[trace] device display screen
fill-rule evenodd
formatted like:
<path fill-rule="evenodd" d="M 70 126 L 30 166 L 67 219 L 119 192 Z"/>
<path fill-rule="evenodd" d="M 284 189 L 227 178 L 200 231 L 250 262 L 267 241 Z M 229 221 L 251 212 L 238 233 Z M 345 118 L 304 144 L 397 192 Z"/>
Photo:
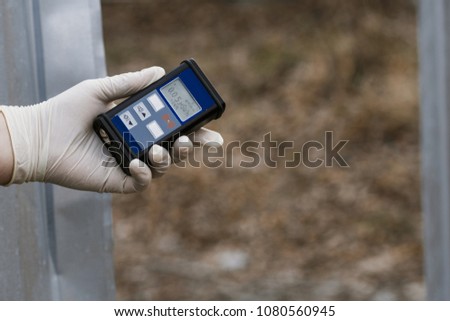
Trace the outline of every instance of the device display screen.
<path fill-rule="evenodd" d="M 180 79 L 181 78 L 177 78 L 172 81 L 160 89 L 160 90 L 164 97 L 169 103 L 181 121 L 185 121 L 203 109 L 201 107 L 193 97 Z"/>

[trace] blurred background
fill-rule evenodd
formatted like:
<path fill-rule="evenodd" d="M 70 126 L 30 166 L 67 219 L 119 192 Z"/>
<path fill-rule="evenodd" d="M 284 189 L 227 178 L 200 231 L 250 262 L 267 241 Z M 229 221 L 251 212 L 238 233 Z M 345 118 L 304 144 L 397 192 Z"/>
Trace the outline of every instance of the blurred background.
<path fill-rule="evenodd" d="M 311 169 L 304 166 L 288 169 L 280 162 L 277 168 L 262 166 L 252 169 L 238 167 L 240 152 L 235 150 L 233 168 L 172 168 L 162 179 L 154 180 L 150 189 L 141 194 L 113 196 L 117 298 L 124 300 L 424 300 L 419 163 L 416 7 L 412 0 L 344 0 L 339 1 L 249 0 L 133 1 L 103 0 L 102 5 L 108 73 L 113 74 L 159 65 L 170 71 L 185 58 L 195 57 L 227 103 L 227 109 L 221 119 L 208 126 L 221 132 L 226 141 L 261 141 L 268 131 L 276 141 L 294 141 L 297 152 L 306 141 L 316 140 L 324 143 L 325 131 L 332 131 L 335 140 L 350 140 L 340 153 L 349 164 L 347 168 L 336 166 Z"/>

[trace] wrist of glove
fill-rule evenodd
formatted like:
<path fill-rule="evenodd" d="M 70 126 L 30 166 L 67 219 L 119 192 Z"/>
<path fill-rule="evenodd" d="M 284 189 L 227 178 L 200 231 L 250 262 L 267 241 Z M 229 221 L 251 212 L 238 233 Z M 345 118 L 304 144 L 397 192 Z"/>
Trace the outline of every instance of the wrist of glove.
<path fill-rule="evenodd" d="M 160 176 L 166 172 L 172 161 L 169 152 L 156 144 L 149 150 L 150 168 L 137 158 L 130 163 L 131 176 L 126 175 L 118 166 L 104 166 L 111 161 L 111 157 L 93 131 L 92 124 L 95 117 L 113 107 L 113 101 L 133 94 L 164 75 L 164 69 L 157 67 L 152 67 L 138 72 L 122 74 L 116 76 L 84 81 L 57 96 L 37 105 L 20 107 L 0 106 L 0 111 L 4 116 L 10 136 L 14 157 L 14 167 L 10 184 L 17 184 L 34 181 L 47 182 L 77 189 L 101 192 L 128 193 L 145 190 L 153 177 Z M 193 137 L 202 144 L 212 144 L 221 145 L 223 141 L 219 133 L 202 128 Z M 174 144 L 174 154 L 177 159 L 185 159 L 192 149 L 193 143 L 188 137 L 182 136 Z"/>

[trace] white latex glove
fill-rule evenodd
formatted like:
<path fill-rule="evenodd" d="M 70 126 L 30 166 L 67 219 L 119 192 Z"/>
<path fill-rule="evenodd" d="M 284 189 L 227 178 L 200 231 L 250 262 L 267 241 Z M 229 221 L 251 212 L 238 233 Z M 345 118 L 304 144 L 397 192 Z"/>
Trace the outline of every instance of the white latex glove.
<path fill-rule="evenodd" d="M 129 193 L 144 190 L 149 184 L 153 175 L 159 176 L 165 173 L 171 162 L 171 157 L 167 150 L 156 144 L 149 150 L 149 158 L 152 165 L 152 170 L 137 158 L 130 163 L 131 176 L 126 175 L 119 166 L 109 167 L 103 165 L 111 161 L 112 157 L 104 151 L 102 143 L 93 130 L 93 121 L 95 117 L 113 107 L 113 101 L 131 95 L 164 75 L 164 70 L 159 67 L 153 67 L 137 72 L 127 73 L 111 77 L 84 81 L 45 102 L 32 106 L 18 107 L 0 106 L 0 111 L 5 117 L 11 140 L 14 157 L 14 167 L 10 184 L 34 181 L 48 182 L 76 189 L 102 192 Z M 181 136 L 174 145 L 174 155 L 180 159 L 186 158 L 192 148 L 192 142 L 185 136 Z M 194 136 L 202 143 L 222 144 L 223 140 L 219 133 L 202 128 Z"/>

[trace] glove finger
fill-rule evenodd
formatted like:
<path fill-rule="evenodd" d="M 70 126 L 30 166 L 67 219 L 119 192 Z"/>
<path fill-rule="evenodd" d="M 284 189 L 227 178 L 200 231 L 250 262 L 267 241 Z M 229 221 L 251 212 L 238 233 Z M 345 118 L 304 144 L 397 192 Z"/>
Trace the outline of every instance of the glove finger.
<path fill-rule="evenodd" d="M 215 131 L 203 127 L 188 136 L 192 141 L 195 144 L 220 147 L 222 146 L 224 141 L 221 134 Z"/>
<path fill-rule="evenodd" d="M 164 148 L 159 145 L 154 144 L 149 151 L 149 158 L 152 171 L 153 177 L 156 178 L 160 177 L 166 173 L 170 166 L 171 162 L 171 158 L 169 152 Z"/>
<path fill-rule="evenodd" d="M 180 162 L 188 158 L 189 154 L 193 151 L 193 144 L 189 137 L 185 136 L 180 136 L 174 143 L 172 148 L 173 156 L 173 161 L 176 163 Z"/>
<path fill-rule="evenodd" d="M 160 67 L 151 67 L 135 72 L 131 72 L 104 78 L 98 79 L 97 82 L 99 89 L 97 93 L 99 99 L 105 102 L 107 102 L 128 96 L 142 89 L 162 77 L 165 73 L 164 69 Z"/>
<path fill-rule="evenodd" d="M 112 109 L 118 105 L 117 101 L 112 101 L 108 103 L 107 102 L 106 108 L 107 110 L 111 110 Z"/>
<path fill-rule="evenodd" d="M 129 169 L 132 176 L 126 176 L 124 180 L 123 187 L 123 193 L 130 193 L 142 191 L 147 188 L 151 181 L 152 175 L 151 171 L 148 166 L 146 166 L 143 162 L 138 159 L 135 159 L 130 162 Z"/>

